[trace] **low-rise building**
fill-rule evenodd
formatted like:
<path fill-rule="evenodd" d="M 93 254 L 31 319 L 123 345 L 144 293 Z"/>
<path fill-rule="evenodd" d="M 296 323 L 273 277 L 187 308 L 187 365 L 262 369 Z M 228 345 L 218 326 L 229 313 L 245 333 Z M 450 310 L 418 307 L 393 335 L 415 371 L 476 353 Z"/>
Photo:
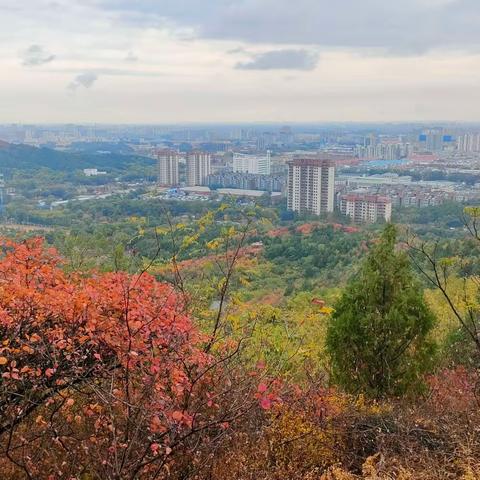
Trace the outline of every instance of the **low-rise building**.
<path fill-rule="evenodd" d="M 105 175 L 108 173 L 105 171 L 100 171 L 96 168 L 86 168 L 88 169 L 83 169 L 83 172 L 85 176 L 89 177 L 92 176 Z"/>
<path fill-rule="evenodd" d="M 243 173 L 231 172 L 225 171 L 209 175 L 205 182 L 212 188 L 237 188 L 251 190 L 278 191 L 285 191 L 286 175 L 267 175 Z"/>
<path fill-rule="evenodd" d="M 359 224 L 366 223 L 375 223 L 379 221 L 389 222 L 391 220 L 392 208 L 392 202 L 390 198 L 383 196 L 355 193 L 343 195 L 340 198 L 340 209 L 341 213 L 350 217 L 351 217 L 354 222 Z"/>

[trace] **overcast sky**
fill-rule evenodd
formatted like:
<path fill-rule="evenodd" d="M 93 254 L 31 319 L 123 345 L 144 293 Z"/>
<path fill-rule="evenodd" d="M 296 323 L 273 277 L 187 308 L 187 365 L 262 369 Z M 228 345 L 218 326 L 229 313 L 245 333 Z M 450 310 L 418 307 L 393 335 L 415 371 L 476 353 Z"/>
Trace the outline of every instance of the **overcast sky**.
<path fill-rule="evenodd" d="M 0 0 L 0 122 L 98 122 L 143 123 L 275 121 L 284 122 L 307 121 L 480 120 L 480 0 L 76 0 Z"/>

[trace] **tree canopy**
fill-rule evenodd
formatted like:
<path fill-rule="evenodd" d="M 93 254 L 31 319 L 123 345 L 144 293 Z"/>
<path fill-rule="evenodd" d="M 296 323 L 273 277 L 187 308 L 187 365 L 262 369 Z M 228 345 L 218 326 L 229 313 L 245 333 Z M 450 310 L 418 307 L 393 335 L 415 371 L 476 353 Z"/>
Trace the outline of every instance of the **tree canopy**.
<path fill-rule="evenodd" d="M 402 394 L 414 386 L 418 386 L 423 373 L 429 369 L 435 348 L 427 336 L 434 325 L 434 317 L 424 302 L 423 293 L 414 275 L 405 252 L 396 250 L 396 228 L 392 225 L 387 225 L 379 241 L 372 249 L 356 275 L 351 278 L 341 298 L 336 306 L 327 335 L 327 346 L 332 362 L 332 373 L 334 381 L 350 392 L 362 392 L 374 397 Z"/>

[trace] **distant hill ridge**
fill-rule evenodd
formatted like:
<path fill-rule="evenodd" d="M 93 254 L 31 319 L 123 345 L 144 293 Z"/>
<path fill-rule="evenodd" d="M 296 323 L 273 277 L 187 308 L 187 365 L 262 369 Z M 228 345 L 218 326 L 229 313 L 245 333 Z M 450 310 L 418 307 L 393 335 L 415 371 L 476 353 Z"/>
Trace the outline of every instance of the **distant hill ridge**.
<path fill-rule="evenodd" d="M 107 169 L 116 169 L 121 170 L 134 163 L 148 165 L 154 164 L 155 160 L 150 158 L 133 155 L 124 155 L 116 153 L 83 153 L 63 152 L 48 148 L 39 148 L 22 144 L 10 144 L 0 140 L 0 172 L 16 169 L 21 170 L 25 169 L 34 170 L 41 168 L 48 168 L 53 170 L 68 171 L 95 167 Z"/>

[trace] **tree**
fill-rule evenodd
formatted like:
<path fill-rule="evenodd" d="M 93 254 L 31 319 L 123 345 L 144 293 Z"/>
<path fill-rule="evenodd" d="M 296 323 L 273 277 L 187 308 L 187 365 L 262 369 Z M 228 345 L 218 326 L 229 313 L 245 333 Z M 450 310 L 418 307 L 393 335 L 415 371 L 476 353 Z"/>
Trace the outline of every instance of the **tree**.
<path fill-rule="evenodd" d="M 392 225 L 387 225 L 378 243 L 374 245 L 359 271 L 350 281 L 336 307 L 327 332 L 327 348 L 331 359 L 333 380 L 350 392 L 362 392 L 375 398 L 401 394 L 421 384 L 422 375 L 431 365 L 435 346 L 428 335 L 434 324 L 434 317 L 424 302 L 422 290 L 414 277 L 407 255 L 403 252 L 395 250 L 396 228 Z"/>
<path fill-rule="evenodd" d="M 145 272 L 133 276 L 119 272 L 93 275 L 65 274 L 56 250 L 44 248 L 41 239 L 31 239 L 19 244 L 7 240 L 0 243 L 0 469 L 3 478 L 53 479 L 88 478 L 115 479 L 158 479 L 167 477 L 170 468 L 174 465 L 179 478 L 183 478 L 205 460 L 234 422 L 269 395 L 268 388 L 262 389 L 262 399 L 256 396 L 259 376 L 239 375 L 236 361 L 241 342 L 221 342 L 213 335 L 204 335 L 194 325 L 184 306 L 184 298 L 170 285 L 159 282 Z"/>
<path fill-rule="evenodd" d="M 448 308 L 457 320 L 462 331 L 462 335 L 456 339 L 470 339 L 477 352 L 475 356 L 471 355 L 470 359 L 477 363 L 480 355 L 480 284 L 478 274 L 472 274 L 478 267 L 477 253 L 474 245 L 468 244 L 468 255 L 457 246 L 454 252 L 454 256 L 448 255 L 442 251 L 440 239 L 432 242 L 426 242 L 413 237 L 409 242 L 411 257 L 415 265 L 424 276 L 442 295 Z M 464 209 L 462 218 L 464 225 L 470 236 L 478 246 L 480 239 L 480 206 L 471 206 Z M 467 345 L 463 346 L 464 352 L 471 347 Z"/>

